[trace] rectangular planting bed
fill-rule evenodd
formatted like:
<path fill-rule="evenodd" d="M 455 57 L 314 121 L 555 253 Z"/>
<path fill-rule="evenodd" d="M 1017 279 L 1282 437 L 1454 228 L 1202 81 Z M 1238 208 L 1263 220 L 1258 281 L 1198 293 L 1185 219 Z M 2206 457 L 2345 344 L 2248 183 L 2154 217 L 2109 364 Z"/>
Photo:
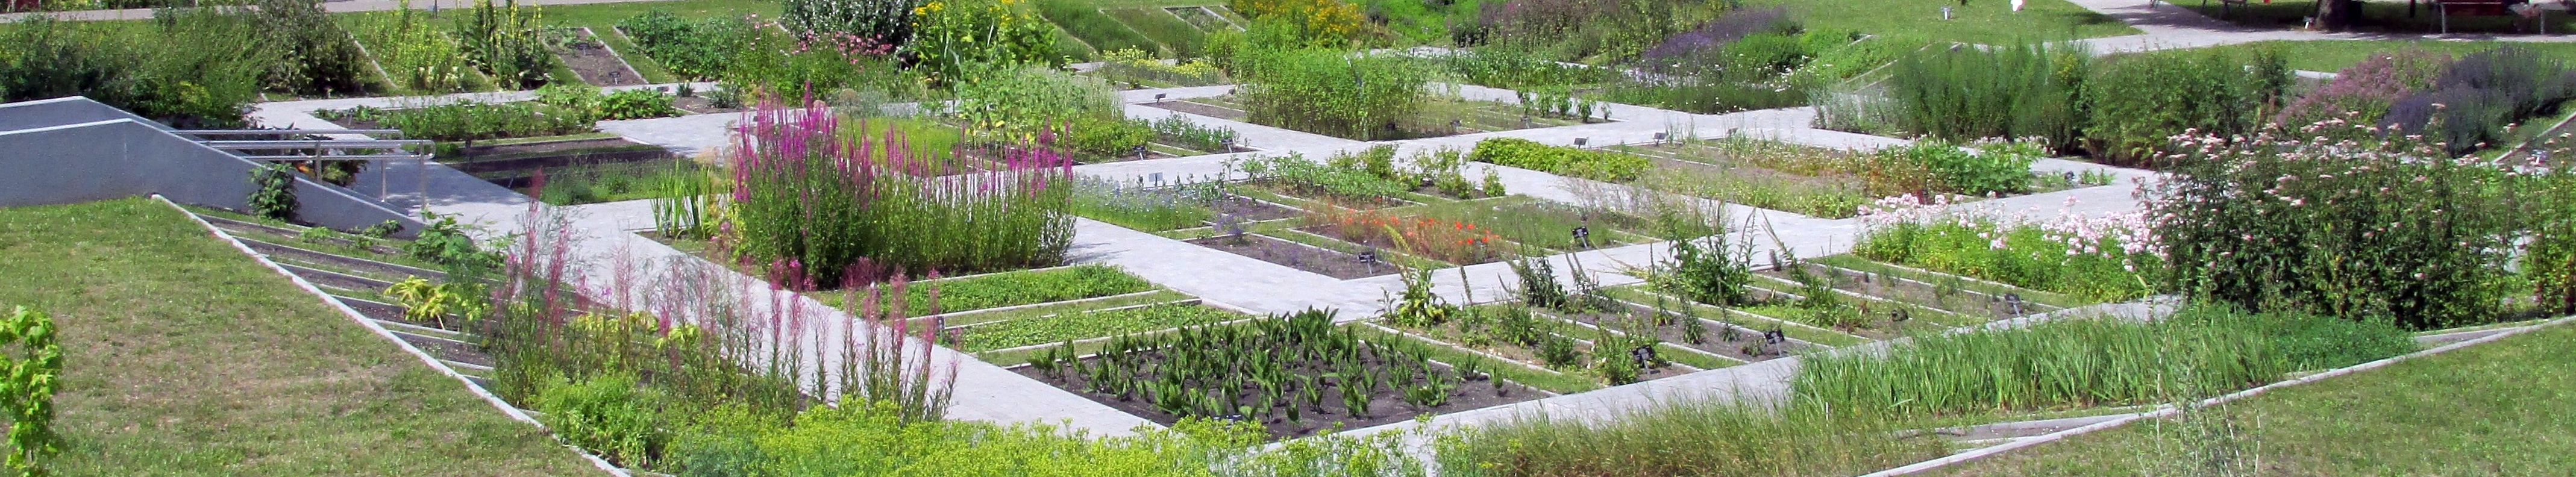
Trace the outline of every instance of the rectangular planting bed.
<path fill-rule="evenodd" d="M 1836 150 L 1755 138 L 1730 138 L 1615 147 L 1610 149 L 1651 158 L 1654 165 L 1636 183 L 1651 189 L 1824 218 L 1850 218 L 1880 198 L 1913 194 L 1941 188 L 1929 172 L 1912 171 L 1894 154 Z M 1997 193 L 1995 197 L 2040 193 L 2106 183 L 2109 176 L 2087 175 L 2080 177 L 2033 173 L 2017 191 Z M 1958 202 L 1986 199 L 1985 195 L 1952 194 L 1949 199 Z"/>
<path fill-rule="evenodd" d="M 1395 120 L 1398 129 L 1392 137 L 1346 138 L 1372 140 L 1408 139 L 1576 125 L 1585 122 L 1567 118 L 1529 114 L 1521 106 L 1502 102 L 1470 100 L 1457 98 L 1434 98 L 1413 116 Z M 1221 119 L 1250 122 L 1277 127 L 1287 126 L 1254 121 L 1239 98 L 1229 95 L 1142 103 L 1148 106 Z M 1323 131 L 1302 131 L 1317 134 L 1334 135 Z"/>
<path fill-rule="evenodd" d="M 1059 346 L 1043 350 L 1015 371 L 1127 412 L 1170 426 L 1186 416 L 1256 422 L 1277 438 L 1292 438 L 1403 421 L 1422 414 L 1443 414 L 1538 398 L 1549 395 L 1486 371 L 1484 362 L 1448 360 L 1451 356 L 1422 344 L 1351 326 L 1335 326 L 1326 312 L 1310 312 L 1287 316 L 1259 318 L 1230 324 L 1186 328 L 1159 334 L 1115 337 L 1093 351 Z"/>

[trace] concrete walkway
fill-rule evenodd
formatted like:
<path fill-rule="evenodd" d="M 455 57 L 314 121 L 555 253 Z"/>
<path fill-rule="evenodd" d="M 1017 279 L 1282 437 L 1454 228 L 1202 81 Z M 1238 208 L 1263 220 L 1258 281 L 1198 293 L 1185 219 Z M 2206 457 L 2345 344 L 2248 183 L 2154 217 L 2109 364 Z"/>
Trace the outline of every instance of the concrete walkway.
<path fill-rule="evenodd" d="M 2470 41 L 2475 40 L 2521 42 L 2576 42 L 2576 35 L 2460 34 L 2408 34 L 2340 33 L 2243 27 L 2203 15 L 2193 10 L 2164 1 L 2130 0 L 2066 0 L 2078 5 L 2126 23 L 2145 34 L 2078 40 L 2098 54 L 2103 54 L 2206 47 L 2266 41 L 2365 40 L 2415 40 L 2428 39 Z"/>

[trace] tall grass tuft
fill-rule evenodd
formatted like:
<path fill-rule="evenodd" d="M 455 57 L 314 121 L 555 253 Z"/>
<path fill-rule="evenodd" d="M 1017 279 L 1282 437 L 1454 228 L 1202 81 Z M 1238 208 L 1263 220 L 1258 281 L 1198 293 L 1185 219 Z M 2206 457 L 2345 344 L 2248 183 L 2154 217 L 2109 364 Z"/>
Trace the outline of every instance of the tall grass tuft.
<path fill-rule="evenodd" d="M 1892 69 L 1890 91 L 1906 129 L 1916 133 L 1959 141 L 1996 137 L 2046 136 L 2054 146 L 2072 146 L 2082 116 L 2076 107 L 2079 86 L 2089 68 L 2089 55 L 2079 47 L 2027 43 L 1987 48 L 1964 46 L 1918 50 L 1900 58 Z"/>
<path fill-rule="evenodd" d="M 1881 354 L 1850 352 L 1808 356 L 1792 382 L 1792 393 L 1803 404 L 1821 406 L 1838 415 L 1950 415 L 1996 411 L 2033 410 L 2148 403 L 2239 389 L 2273 381 L 2294 367 L 2266 337 L 2214 325 L 2141 323 L 2110 319 L 2070 319 L 2040 323 L 2023 328 L 1916 337 Z"/>
<path fill-rule="evenodd" d="M 1438 444 L 1435 452 L 1444 476 L 1481 477 L 1735 475 L 1748 476 L 1852 475 L 1946 454 L 1940 440 L 1894 438 L 1894 426 L 1881 419 L 1838 416 L 1808 408 L 1779 409 L 1722 399 L 1684 399 L 1610 419 L 1593 421 L 1536 415 L 1497 425 L 1465 429 Z"/>
<path fill-rule="evenodd" d="M 1072 220 L 1066 213 L 1071 162 L 1043 149 L 1006 147 L 993 170 L 960 173 L 929 161 L 915 161 L 903 135 L 893 132 L 877 138 L 841 134 L 840 118 L 827 107 L 787 108 L 773 103 L 765 104 L 738 128 L 732 167 L 734 172 L 733 215 L 725 242 L 740 261 L 768 267 L 774 276 L 796 286 L 845 284 L 849 280 L 874 280 L 900 271 L 964 273 L 1056 264 L 1062 259 L 1072 236 Z"/>

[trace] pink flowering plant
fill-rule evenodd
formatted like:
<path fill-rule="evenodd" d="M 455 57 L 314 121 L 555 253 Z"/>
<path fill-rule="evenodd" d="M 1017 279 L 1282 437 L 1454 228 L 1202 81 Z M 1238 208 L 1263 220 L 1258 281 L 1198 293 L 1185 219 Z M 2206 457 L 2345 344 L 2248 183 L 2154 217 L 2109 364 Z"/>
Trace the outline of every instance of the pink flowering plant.
<path fill-rule="evenodd" d="M 2247 136 L 2223 137 L 2194 133 L 2174 137 L 2173 163 L 2191 165 L 2143 189 L 2159 238 L 2170 258 L 2170 289 L 2260 312 L 2289 311 L 2363 320 L 2385 320 L 2418 329 L 2493 319 L 2508 293 L 2506 264 L 2512 259 L 2526 199 L 2520 191 L 2541 167 L 2446 154 L 2445 145 L 2409 133 L 2329 120 L 2298 128 Z"/>
<path fill-rule="evenodd" d="M 2076 211 L 2072 199 L 2055 216 L 2042 219 L 2025 212 L 2007 214 L 1991 205 L 1951 203 L 1946 195 L 1927 200 L 1911 196 L 1885 198 L 1863 212 L 1865 230 L 1854 250 L 1856 256 L 2101 301 L 2136 299 L 2155 292 L 2164 263 L 2155 231 L 2142 213 L 2085 214 Z"/>

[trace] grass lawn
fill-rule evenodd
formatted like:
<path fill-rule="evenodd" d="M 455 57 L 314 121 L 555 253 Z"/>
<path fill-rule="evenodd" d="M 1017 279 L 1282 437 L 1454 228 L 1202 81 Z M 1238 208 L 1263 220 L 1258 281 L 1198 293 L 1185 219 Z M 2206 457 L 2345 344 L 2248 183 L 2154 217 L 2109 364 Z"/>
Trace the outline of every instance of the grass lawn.
<path fill-rule="evenodd" d="M 2225 49 L 2250 50 L 2258 48 L 2278 48 L 2287 55 L 2291 67 L 2300 70 L 2334 72 L 2355 64 L 2376 52 L 2418 49 L 2447 53 L 2454 57 L 2504 46 L 2509 43 L 2494 41 L 2392 40 L 2326 40 L 2322 41 L 2269 41 L 2214 47 Z M 2510 43 L 2514 46 L 2533 49 L 2546 56 L 2576 63 L 2576 44 L 2564 43 L 2524 43 Z"/>
<path fill-rule="evenodd" d="M 2262 475 L 2564 475 L 2576 465 L 2576 421 L 2576 361 L 2576 326 L 2561 326 L 2508 339 L 2270 393 L 2206 412 L 2201 422 L 2217 422 L 2205 416 L 2225 416 L 2240 426 L 2238 444 L 2259 458 Z M 2144 462 L 2188 462 L 2181 451 L 2185 426 L 2167 424 L 2161 433 L 2152 422 L 2138 424 L 2035 447 L 1956 468 L 1942 474 L 1958 476 L 2139 475 Z"/>
<path fill-rule="evenodd" d="M 160 202 L 137 198 L 76 205 L 0 209 L 0 284 L 0 303 L 38 307 L 56 317 L 67 364 L 58 396 L 58 429 L 69 443 L 53 469 L 60 475 L 588 475 L 599 471 L 533 426 L 511 420 L 448 378 L 344 317 Z"/>
<path fill-rule="evenodd" d="M 2126 35 L 2143 33 L 2112 18 L 2062 0 L 2029 0 L 2022 12 L 2012 12 L 2007 0 L 1974 0 L 1962 7 L 1957 0 L 1755 0 L 1747 6 L 1784 5 L 1809 28 L 1846 28 L 1877 35 L 1901 35 L 1937 41 L 1953 41 L 1983 44 L 2005 44 L 2020 40 L 2054 40 Z M 1943 21 L 1940 9 L 1945 6 L 1953 8 L 1953 19 Z"/>

